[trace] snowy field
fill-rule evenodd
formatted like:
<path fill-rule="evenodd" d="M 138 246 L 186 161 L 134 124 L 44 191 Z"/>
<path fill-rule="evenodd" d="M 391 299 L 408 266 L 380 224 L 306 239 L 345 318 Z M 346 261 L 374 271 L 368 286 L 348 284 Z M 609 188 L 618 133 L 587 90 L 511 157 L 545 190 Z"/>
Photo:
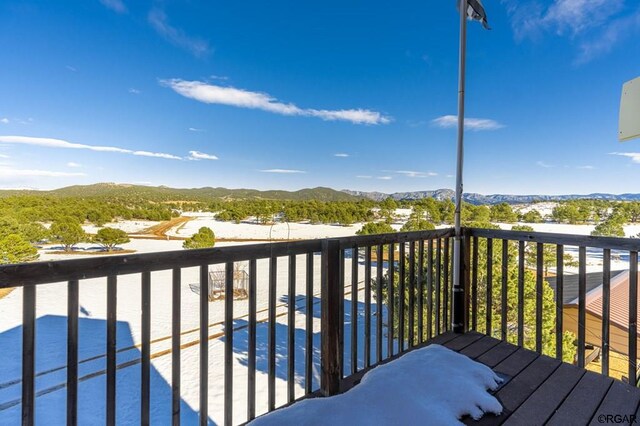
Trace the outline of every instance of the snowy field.
<path fill-rule="evenodd" d="M 108 227 L 122 230 L 126 232 L 131 234 L 135 233 L 139 233 L 148 228 L 155 225 L 162 223 L 155 221 L 131 220 L 122 220 L 122 221 L 107 223 L 100 227 L 96 226 L 92 224 L 82 226 L 86 233 L 95 234 L 100 229 L 104 227 Z"/>
<path fill-rule="evenodd" d="M 577 235 L 589 235 L 596 226 L 590 225 L 578 225 L 547 223 L 519 223 L 515 224 L 498 224 L 501 229 L 509 230 L 516 225 L 524 225 L 531 226 L 535 232 L 540 232 L 555 233 Z M 601 249 L 587 248 L 587 272 L 595 272 L 602 271 L 603 263 L 603 253 Z M 612 250 L 611 267 L 613 271 L 627 269 L 629 268 L 629 253 L 625 251 L 620 251 Z M 640 233 L 640 224 L 626 225 L 624 227 L 626 237 L 634 237 Z M 571 255 L 577 262 L 578 258 L 578 246 L 565 246 L 565 253 Z M 565 273 L 578 273 L 578 267 L 565 267 Z M 553 271 L 555 269 L 549 268 Z"/>
<path fill-rule="evenodd" d="M 65 424 L 66 374 L 66 283 L 38 286 L 37 298 L 36 387 L 36 416 L 39 424 L 54 425 Z M 79 424 L 101 424 L 104 418 L 105 388 L 106 279 L 81 280 L 80 289 L 80 377 Z M 151 418 L 153 424 L 169 424 L 171 411 L 171 353 L 166 351 L 171 348 L 171 271 L 152 272 L 151 320 L 152 357 L 151 390 Z M 18 288 L 0 301 L 0 345 L 3 349 L 4 361 L 0 366 L 0 425 L 20 425 L 22 289 Z M 185 268 L 182 272 L 182 338 L 182 418 L 184 424 L 195 424 L 198 412 L 199 356 L 198 334 L 199 322 L 199 296 L 188 286 L 198 282 L 198 268 Z M 135 274 L 118 277 L 117 333 L 118 365 L 139 359 L 141 312 L 140 275 Z M 224 318 L 224 302 L 211 302 L 209 316 L 209 403 L 210 425 L 223 422 L 224 342 L 222 322 Z M 245 422 L 247 398 L 247 300 L 236 300 L 234 304 L 233 374 L 234 378 L 234 422 Z M 258 323 L 257 334 L 257 414 L 264 413 L 267 408 L 267 327 L 266 323 L 268 300 L 268 260 L 259 260 L 258 265 L 257 296 Z M 276 343 L 277 347 L 276 390 L 277 405 L 286 404 L 287 352 L 287 258 L 278 261 Z M 117 370 L 117 390 L 118 424 L 139 424 L 140 365 L 135 363 Z M 295 383 L 297 396 L 304 395 L 305 289 L 305 256 L 298 256 L 295 325 Z M 319 387 L 319 325 L 320 258 L 316 255 L 314 267 L 313 331 L 314 347 L 313 388 Z M 359 364 L 363 365 L 364 312 L 363 291 L 358 291 Z M 350 354 L 351 299 L 350 288 L 347 284 L 345 306 L 345 353 Z M 375 348 L 375 325 L 376 305 L 372 302 L 372 348 Z M 346 279 L 350 283 L 351 260 L 347 258 Z M 345 372 L 350 370 L 349 354 L 345 358 Z M 360 264 L 359 276 L 364 277 L 364 266 Z M 150 240 L 156 243 L 181 243 Z"/>
<path fill-rule="evenodd" d="M 589 235 L 595 229 L 595 225 L 578 225 L 549 223 L 522 223 L 506 224 L 500 223 L 499 225 L 501 229 L 509 230 L 516 225 L 524 225 L 532 227 L 537 232 L 543 232 L 567 234 L 580 235 Z M 640 224 L 624 225 L 625 237 L 636 237 L 640 232 Z"/>
<path fill-rule="evenodd" d="M 208 227 L 213 230 L 217 238 L 232 239 L 257 239 L 261 240 L 298 239 L 307 239 L 352 236 L 361 228 L 363 224 L 355 224 L 351 226 L 327 225 L 320 224 L 316 225 L 305 223 L 277 223 L 272 226 L 259 224 L 248 221 L 237 224 L 232 222 L 224 222 L 215 220 L 212 214 L 205 214 L 189 215 L 194 218 L 182 226 L 168 231 L 169 235 L 180 237 L 189 237 L 194 234 L 202 227 Z"/>
<path fill-rule="evenodd" d="M 514 211 L 522 214 L 526 213 L 530 211 L 536 210 L 540 213 L 543 218 L 546 216 L 551 216 L 553 209 L 559 204 L 556 202 L 539 202 L 541 203 L 521 204 L 513 205 L 512 207 Z"/>

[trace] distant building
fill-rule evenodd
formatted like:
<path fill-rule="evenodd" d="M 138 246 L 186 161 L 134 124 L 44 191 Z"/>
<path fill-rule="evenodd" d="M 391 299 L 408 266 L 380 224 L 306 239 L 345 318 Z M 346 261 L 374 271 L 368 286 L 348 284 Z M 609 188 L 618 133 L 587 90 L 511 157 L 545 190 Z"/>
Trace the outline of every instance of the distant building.
<path fill-rule="evenodd" d="M 610 291 L 610 326 L 609 330 L 610 364 L 610 376 L 620 378 L 626 376 L 627 368 L 629 321 L 629 270 L 611 272 Z M 586 327 L 585 340 L 586 344 L 600 349 L 602 342 L 603 272 L 586 273 L 586 288 L 585 309 Z M 563 325 L 564 331 L 572 331 L 577 337 L 578 331 L 578 275 L 565 275 L 563 285 Z M 556 292 L 556 277 L 551 277 L 546 280 Z M 593 369 L 599 371 L 600 361 L 596 358 Z M 639 349 L 640 347 L 640 333 L 637 338 Z M 640 296 L 638 302 L 640 306 Z"/>

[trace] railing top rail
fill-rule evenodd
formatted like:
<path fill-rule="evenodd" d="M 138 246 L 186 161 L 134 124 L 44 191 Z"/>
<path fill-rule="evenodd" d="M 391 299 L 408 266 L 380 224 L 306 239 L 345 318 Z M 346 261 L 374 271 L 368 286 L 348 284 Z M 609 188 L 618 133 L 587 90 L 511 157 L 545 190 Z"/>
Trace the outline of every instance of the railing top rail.
<path fill-rule="evenodd" d="M 153 253 L 135 254 L 40 262 L 26 263 L 0 266 L 0 288 L 39 284 L 104 277 L 111 275 L 121 275 L 198 266 L 205 264 L 216 264 L 284 256 L 318 252 L 322 250 L 322 239 L 256 244 L 190 250 L 181 250 Z M 413 240 L 441 238 L 453 235 L 453 228 L 439 230 L 334 238 L 339 241 L 341 249 L 347 249 L 351 247 L 404 242 Z"/>
<path fill-rule="evenodd" d="M 542 243 L 589 247 L 593 248 L 608 249 L 631 251 L 640 251 L 640 239 L 628 238 L 600 237 L 585 235 L 580 235 L 553 233 L 520 231 L 487 229 L 475 228 L 464 228 L 464 232 L 468 235 L 478 237 L 486 238 L 505 239 L 509 240 Z"/>
<path fill-rule="evenodd" d="M 356 246 L 363 247 L 388 244 L 393 243 L 399 243 L 412 241 L 433 239 L 450 237 L 454 236 L 454 228 L 444 228 L 435 230 L 391 233 L 371 235 L 364 235 L 358 236 L 337 238 L 340 242 L 340 249 L 348 249 Z"/>
<path fill-rule="evenodd" d="M 87 258 L 53 261 L 26 263 L 0 266 L 0 288 L 10 287 L 103 277 L 111 275 L 121 275 L 139 273 L 145 271 L 155 271 L 198 266 L 205 264 L 215 264 L 290 255 L 321 251 L 322 245 L 322 239 L 290 242 L 256 244 L 188 250 L 176 250 L 172 251 Z"/>

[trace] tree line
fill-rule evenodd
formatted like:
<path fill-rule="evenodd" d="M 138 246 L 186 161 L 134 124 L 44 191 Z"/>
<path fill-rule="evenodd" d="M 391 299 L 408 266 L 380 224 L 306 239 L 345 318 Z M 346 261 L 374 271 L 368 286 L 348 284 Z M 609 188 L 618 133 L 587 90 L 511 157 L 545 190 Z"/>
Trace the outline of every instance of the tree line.
<path fill-rule="evenodd" d="M 76 241 L 63 246 L 68 250 L 79 242 L 85 241 L 89 238 L 77 231 L 81 224 L 91 223 L 99 227 L 116 220 L 144 220 L 159 221 L 168 220 L 186 211 L 215 212 L 217 220 L 239 222 L 251 220 L 256 223 L 265 224 L 281 221 L 348 226 L 358 222 L 364 224 L 357 234 L 372 234 L 394 232 L 392 224 L 400 222 L 396 212 L 398 208 L 412 209 L 399 231 L 429 230 L 439 225 L 453 225 L 455 205 L 451 200 L 424 199 L 399 201 L 389 198 L 379 201 L 366 199 L 343 201 L 253 199 L 167 200 L 160 201 L 136 193 L 120 196 L 68 197 L 28 194 L 12 195 L 0 198 L 0 248 L 3 263 L 35 259 L 38 253 L 29 247 L 44 241 Z M 592 235 L 613 236 L 624 236 L 623 224 L 640 222 L 640 202 L 622 202 L 606 200 L 572 200 L 558 203 L 549 216 L 544 218 L 535 208 L 520 213 L 509 204 L 482 205 L 462 204 L 461 218 L 464 226 L 486 227 L 493 223 L 539 223 L 547 220 L 559 223 L 596 225 Z M 56 223 L 75 224 L 66 228 L 67 238 L 52 234 L 51 230 L 42 225 Z M 113 239 L 113 231 L 103 231 L 111 234 Z"/>

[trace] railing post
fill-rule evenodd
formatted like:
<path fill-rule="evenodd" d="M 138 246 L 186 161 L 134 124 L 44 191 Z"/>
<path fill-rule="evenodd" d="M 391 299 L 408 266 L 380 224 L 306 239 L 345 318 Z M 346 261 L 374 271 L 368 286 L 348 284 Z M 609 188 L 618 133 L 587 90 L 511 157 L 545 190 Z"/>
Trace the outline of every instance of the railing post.
<path fill-rule="evenodd" d="M 324 396 L 331 396 L 340 393 L 341 352 L 340 341 L 340 306 L 341 302 L 340 291 L 340 244 L 338 239 L 323 240 L 322 254 L 321 314 L 321 391 Z"/>
<path fill-rule="evenodd" d="M 465 269 L 465 257 L 464 253 L 467 248 L 465 247 L 464 240 L 460 235 L 455 235 L 454 240 L 453 279 L 453 290 L 452 313 L 451 317 L 452 321 L 452 329 L 454 333 L 465 333 L 465 280 L 466 276 Z M 463 230 L 459 233 L 462 234 Z"/>
<path fill-rule="evenodd" d="M 463 278 L 463 299 L 464 303 L 463 307 L 464 317 L 464 333 L 470 330 L 471 315 L 470 311 L 471 303 L 471 237 L 467 229 L 464 227 L 463 232 L 464 237 L 463 244 L 463 248 L 461 253 L 462 265 L 463 270 L 461 274 Z"/>

